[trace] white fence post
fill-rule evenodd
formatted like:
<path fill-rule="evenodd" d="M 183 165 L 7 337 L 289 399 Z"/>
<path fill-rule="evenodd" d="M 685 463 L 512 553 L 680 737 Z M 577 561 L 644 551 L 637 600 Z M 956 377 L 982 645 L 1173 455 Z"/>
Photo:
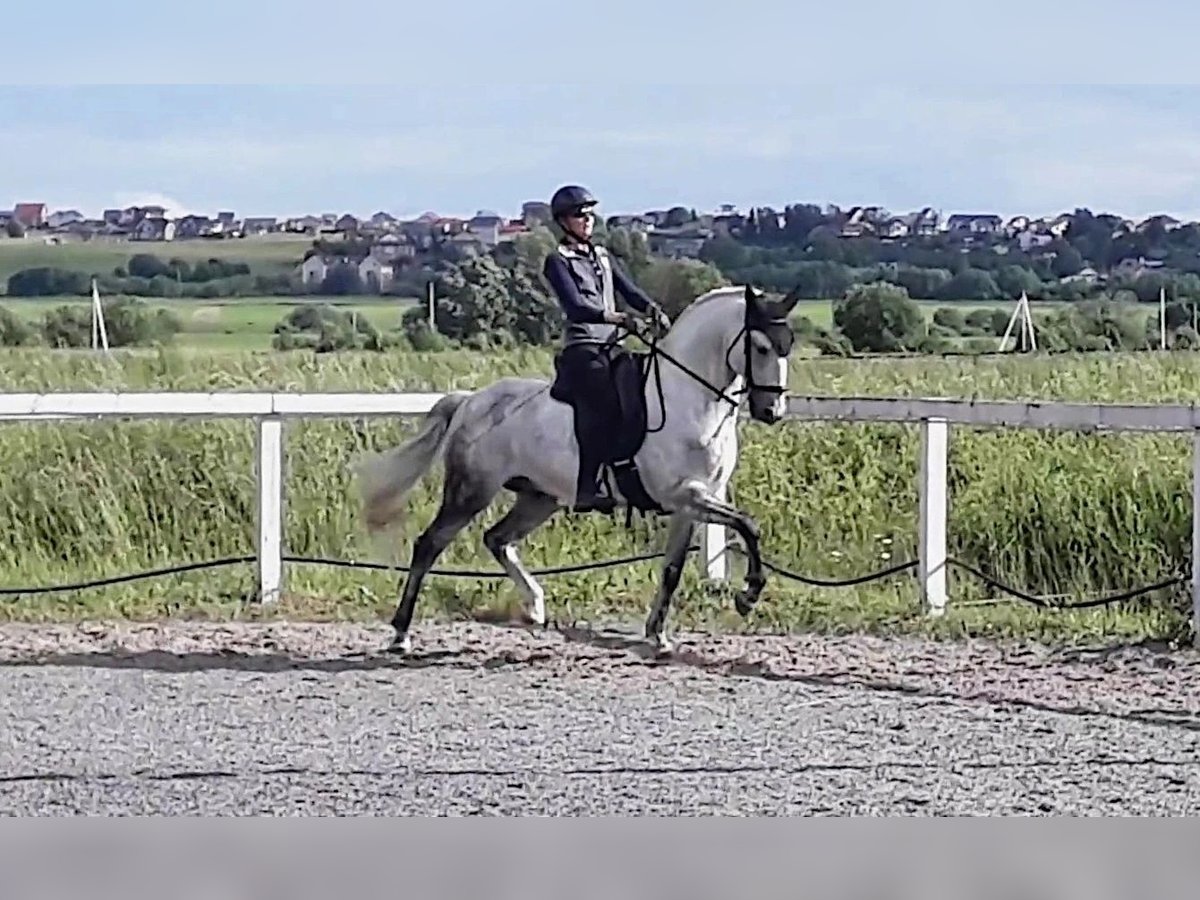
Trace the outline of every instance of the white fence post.
<path fill-rule="evenodd" d="M 280 599 L 283 583 L 282 550 L 284 524 L 283 519 L 283 419 L 277 415 L 261 417 L 258 422 L 257 461 L 257 542 L 260 603 L 273 603 Z"/>
<path fill-rule="evenodd" d="M 699 561 L 702 578 L 714 582 L 722 582 L 729 576 L 727 563 L 728 553 L 726 549 L 727 539 L 726 529 L 723 525 L 704 523 L 700 525 Z M 724 490 L 716 493 L 720 500 L 725 500 Z"/>
<path fill-rule="evenodd" d="M 1193 642 L 1194 646 L 1200 646 L 1200 429 L 1195 429 L 1193 433 L 1192 515 L 1192 576 L 1191 580 L 1192 596 Z"/>
<path fill-rule="evenodd" d="M 921 468 L 919 489 L 920 509 L 920 530 L 919 571 L 921 600 L 930 615 L 939 616 L 944 613 L 947 600 L 946 567 L 948 423 L 946 419 L 931 417 L 922 421 Z"/>

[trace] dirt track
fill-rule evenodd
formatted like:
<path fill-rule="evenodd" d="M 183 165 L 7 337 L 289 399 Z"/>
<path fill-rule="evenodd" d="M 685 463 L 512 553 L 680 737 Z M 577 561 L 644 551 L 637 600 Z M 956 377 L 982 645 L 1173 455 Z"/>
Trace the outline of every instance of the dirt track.
<path fill-rule="evenodd" d="M 415 658 L 402 661 L 381 652 L 389 630 L 345 625 L 178 625 L 0 626 L 0 812 L 28 814 L 121 813 L 662 814 L 951 813 L 1195 814 L 1200 811 L 1200 655 L 1136 649 L 1092 654 L 866 637 L 722 638 L 682 635 L 673 662 L 648 659 L 632 631 L 552 630 L 537 633 L 479 624 L 414 628 Z"/>

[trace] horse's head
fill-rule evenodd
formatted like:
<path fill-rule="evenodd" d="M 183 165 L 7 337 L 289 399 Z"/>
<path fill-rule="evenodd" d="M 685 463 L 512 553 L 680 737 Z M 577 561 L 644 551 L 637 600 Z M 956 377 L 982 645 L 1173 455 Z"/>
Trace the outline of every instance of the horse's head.
<path fill-rule="evenodd" d="M 735 343 L 728 355 L 730 366 L 745 379 L 751 418 L 771 425 L 783 418 L 786 408 L 786 391 L 788 379 L 788 359 L 794 343 L 794 335 L 787 318 L 800 298 L 795 290 L 780 300 L 770 300 L 747 284 L 745 291 L 745 309 L 740 354 Z"/>

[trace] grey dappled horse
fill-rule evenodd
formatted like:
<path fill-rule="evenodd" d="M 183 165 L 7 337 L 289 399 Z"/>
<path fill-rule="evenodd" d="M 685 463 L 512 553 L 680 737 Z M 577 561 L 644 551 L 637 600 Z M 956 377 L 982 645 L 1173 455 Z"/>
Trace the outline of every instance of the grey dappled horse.
<path fill-rule="evenodd" d="M 646 491 L 671 516 L 660 585 L 645 624 L 645 634 L 662 652 L 671 649 L 663 628 L 697 523 L 727 525 L 742 537 L 748 559 L 746 581 L 735 602 L 740 613 L 749 614 L 765 583 L 758 545 L 759 529 L 750 517 L 721 499 L 738 459 L 737 406 L 747 394 L 750 415 L 759 422 L 774 424 L 784 416 L 787 363 L 794 339 L 786 318 L 798 300 L 795 291 L 777 302 L 748 287 L 719 288 L 704 294 L 687 307 L 657 344 L 662 358 L 644 386 L 649 431 L 634 460 Z M 367 525 L 375 533 L 399 518 L 406 495 L 440 456 L 444 459 L 443 495 L 436 517 L 415 542 L 410 569 L 392 623 L 395 634 L 390 650 L 406 652 L 411 648 L 410 627 L 422 581 L 446 546 L 506 487 L 517 497 L 507 514 L 487 530 L 482 540 L 523 594 L 525 615 L 535 624 L 545 624 L 544 592 L 520 561 L 514 546 L 547 521 L 561 506 L 570 507 L 574 500 L 578 454 L 571 407 L 550 397 L 548 380 L 508 376 L 480 390 L 448 392 L 426 415 L 418 433 L 407 443 L 362 462 L 358 468 Z M 619 505 L 628 503 L 614 486 Z"/>

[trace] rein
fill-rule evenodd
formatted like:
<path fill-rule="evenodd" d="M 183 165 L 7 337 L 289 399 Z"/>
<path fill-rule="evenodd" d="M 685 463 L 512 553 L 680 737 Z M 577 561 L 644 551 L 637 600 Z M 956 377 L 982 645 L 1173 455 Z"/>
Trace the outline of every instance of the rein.
<path fill-rule="evenodd" d="M 740 406 L 742 397 L 756 391 L 781 395 L 787 388 L 782 385 L 761 385 L 754 381 L 751 358 L 750 329 L 745 323 L 741 329 L 727 348 L 725 354 L 726 363 L 729 367 L 729 357 L 740 340 L 743 344 L 745 377 L 745 385 L 734 393 L 739 399 L 732 399 L 726 389 L 719 388 L 659 347 L 660 335 L 656 334 L 649 337 L 635 327 L 623 329 L 637 338 L 649 347 L 646 377 L 649 377 L 649 369 L 653 367 L 659 401 L 663 416 L 660 425 L 652 429 L 647 427 L 647 434 L 663 430 L 666 421 L 665 406 L 659 358 L 665 358 L 699 384 L 736 409 Z M 786 318 L 770 319 L 766 324 L 789 327 Z"/>

